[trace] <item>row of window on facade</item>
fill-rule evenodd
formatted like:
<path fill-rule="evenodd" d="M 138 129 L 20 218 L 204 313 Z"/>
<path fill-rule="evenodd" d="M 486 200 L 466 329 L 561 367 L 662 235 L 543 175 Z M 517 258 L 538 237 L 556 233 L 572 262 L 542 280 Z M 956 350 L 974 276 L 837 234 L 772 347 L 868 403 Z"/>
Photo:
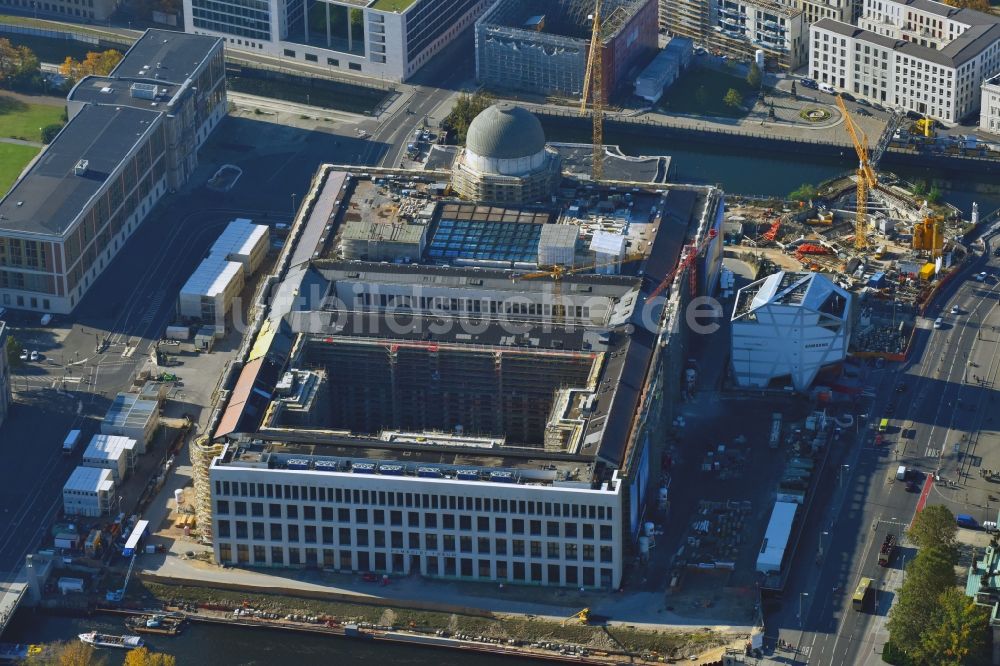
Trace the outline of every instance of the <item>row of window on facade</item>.
<path fill-rule="evenodd" d="M 614 520 L 614 508 L 600 505 L 532 500 L 520 500 L 483 497 L 359 489 L 328 488 L 324 486 L 315 486 L 215 480 L 215 492 L 217 496 L 265 498 L 346 504 L 385 506 L 407 508 L 442 509 L 510 514 L 535 515 L 603 520 Z M 264 502 L 234 501 L 234 515 L 264 516 Z M 280 511 L 281 504 L 269 502 L 268 509 L 272 517 L 279 517 L 273 514 Z M 297 516 L 297 506 L 286 505 L 286 517 Z M 306 515 L 315 514 L 315 507 L 305 505 Z M 228 508 L 227 500 L 219 500 L 224 508 Z"/>
<path fill-rule="evenodd" d="M 432 512 L 406 511 L 405 527 L 420 529 L 437 529 L 467 531 L 475 530 L 480 533 L 510 534 L 560 538 L 610 541 L 614 537 L 611 524 L 600 524 L 512 518 L 447 514 L 440 515 Z M 382 509 L 354 509 L 340 508 L 336 510 L 336 521 L 333 507 L 317 507 L 305 505 L 300 513 L 298 505 L 286 505 L 282 513 L 282 505 L 273 503 L 269 505 L 268 518 L 276 519 L 300 520 L 355 525 L 375 525 L 404 526 L 404 512 L 400 510 L 389 510 L 388 514 Z M 231 514 L 229 501 L 217 500 L 216 505 L 216 515 L 226 517 L 231 515 L 246 516 L 246 507 L 233 506 Z M 250 516 L 264 518 L 263 504 L 252 503 Z"/>
<path fill-rule="evenodd" d="M 515 561 L 432 555 L 409 555 L 394 553 L 309 548 L 289 548 L 278 546 L 220 543 L 219 548 L 220 561 L 229 563 L 263 566 L 292 566 L 323 567 L 347 571 L 406 572 L 408 560 L 414 570 L 431 577 L 459 577 L 529 583 L 546 583 L 554 585 L 575 585 L 610 587 L 613 579 L 612 568 L 574 565 Z"/>
<path fill-rule="evenodd" d="M 519 557 L 593 561 L 599 556 L 601 562 L 613 563 L 613 546 L 582 543 L 499 538 L 486 536 L 468 536 L 447 534 L 358 529 L 273 523 L 266 527 L 265 523 L 238 521 L 216 520 L 214 535 L 221 539 L 251 540 L 255 542 L 266 541 L 285 544 L 294 543 L 318 544 L 348 548 L 404 548 L 452 553 L 490 554 Z"/>

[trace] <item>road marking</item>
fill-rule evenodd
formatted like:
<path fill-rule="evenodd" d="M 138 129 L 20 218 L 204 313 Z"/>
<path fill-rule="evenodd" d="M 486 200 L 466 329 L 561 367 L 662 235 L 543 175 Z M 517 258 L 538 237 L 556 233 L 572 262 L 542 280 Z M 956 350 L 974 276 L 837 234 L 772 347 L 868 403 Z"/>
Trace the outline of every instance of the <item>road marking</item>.
<path fill-rule="evenodd" d="M 930 474 L 926 474 L 925 481 L 918 502 L 915 509 L 913 517 L 911 520 L 911 527 L 913 522 L 925 506 L 930 491 L 934 483 L 934 477 Z"/>
<path fill-rule="evenodd" d="M 925 457 L 931 458 L 935 458 L 939 456 L 941 452 L 939 448 L 928 447 L 925 452 Z"/>

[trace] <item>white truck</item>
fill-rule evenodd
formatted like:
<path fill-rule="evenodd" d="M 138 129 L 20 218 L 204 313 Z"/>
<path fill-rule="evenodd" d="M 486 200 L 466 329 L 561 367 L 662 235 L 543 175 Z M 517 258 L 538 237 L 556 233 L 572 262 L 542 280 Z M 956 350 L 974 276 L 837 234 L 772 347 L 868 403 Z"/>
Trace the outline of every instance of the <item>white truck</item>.
<path fill-rule="evenodd" d="M 75 450 L 79 442 L 81 435 L 81 430 L 77 429 L 70 430 L 63 443 L 62 450 L 63 455 L 71 455 Z"/>

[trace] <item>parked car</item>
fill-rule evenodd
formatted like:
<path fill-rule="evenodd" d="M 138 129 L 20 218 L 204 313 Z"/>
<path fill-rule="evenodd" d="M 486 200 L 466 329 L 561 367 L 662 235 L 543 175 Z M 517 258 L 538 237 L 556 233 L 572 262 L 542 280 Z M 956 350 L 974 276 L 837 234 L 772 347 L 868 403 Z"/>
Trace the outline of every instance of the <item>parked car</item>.
<path fill-rule="evenodd" d="M 985 282 L 988 276 L 987 272 L 984 271 L 979 273 L 975 276 L 975 280 L 979 282 Z"/>
<path fill-rule="evenodd" d="M 906 484 L 906 492 L 919 492 L 920 489 L 918 485 L 915 481 L 910 480 Z"/>
<path fill-rule="evenodd" d="M 38 351 L 34 350 L 30 352 L 30 360 L 34 362 L 39 360 L 40 359 L 40 355 Z"/>
<path fill-rule="evenodd" d="M 840 95 L 844 100 L 853 102 L 857 100 L 854 96 L 847 92 L 841 92 Z"/>
<path fill-rule="evenodd" d="M 998 529 L 997 521 L 983 521 L 982 526 L 983 530 L 991 534 L 996 533 Z"/>
<path fill-rule="evenodd" d="M 20 360 L 25 361 L 29 360 L 29 350 L 25 349 L 22 349 L 22 351 L 20 355 Z"/>
<path fill-rule="evenodd" d="M 958 305 L 953 305 L 950 310 L 950 313 L 954 315 L 960 314 L 961 311 Z"/>
<path fill-rule="evenodd" d="M 859 105 L 866 106 L 872 106 L 870 102 L 867 100 L 863 98 L 859 98 L 856 100 Z"/>
<path fill-rule="evenodd" d="M 958 514 L 956 517 L 956 524 L 960 527 L 972 529 L 978 528 L 979 526 L 976 520 L 971 516 L 967 514 Z"/>
<path fill-rule="evenodd" d="M 830 94 L 836 94 L 836 90 L 832 87 L 834 86 L 824 83 L 818 83 L 818 89 L 823 92 Z"/>
<path fill-rule="evenodd" d="M 858 116 L 872 117 L 873 115 L 871 112 L 863 108 L 858 108 L 855 112 Z"/>
<path fill-rule="evenodd" d="M 800 81 L 800 85 L 809 88 L 815 89 L 819 86 L 815 80 L 808 78 L 804 78 Z"/>

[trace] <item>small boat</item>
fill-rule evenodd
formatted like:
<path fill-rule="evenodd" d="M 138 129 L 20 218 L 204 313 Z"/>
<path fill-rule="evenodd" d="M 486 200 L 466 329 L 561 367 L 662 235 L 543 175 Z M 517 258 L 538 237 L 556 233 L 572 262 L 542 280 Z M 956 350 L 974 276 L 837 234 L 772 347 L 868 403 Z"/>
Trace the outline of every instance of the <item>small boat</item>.
<path fill-rule="evenodd" d="M 19 662 L 31 657 L 41 654 L 44 646 L 31 644 L 20 644 L 0 643 L 0 663 L 4 663 Z"/>
<path fill-rule="evenodd" d="M 130 650 L 135 648 L 142 647 L 144 643 L 141 637 L 130 635 L 121 635 L 119 636 L 94 632 L 83 633 L 78 636 L 81 641 L 98 647 L 104 647 L 124 649 Z"/>
<path fill-rule="evenodd" d="M 181 617 L 159 614 L 131 616 L 125 622 L 127 628 L 138 633 L 146 633 L 173 636 L 177 635 L 181 632 L 185 619 Z"/>

